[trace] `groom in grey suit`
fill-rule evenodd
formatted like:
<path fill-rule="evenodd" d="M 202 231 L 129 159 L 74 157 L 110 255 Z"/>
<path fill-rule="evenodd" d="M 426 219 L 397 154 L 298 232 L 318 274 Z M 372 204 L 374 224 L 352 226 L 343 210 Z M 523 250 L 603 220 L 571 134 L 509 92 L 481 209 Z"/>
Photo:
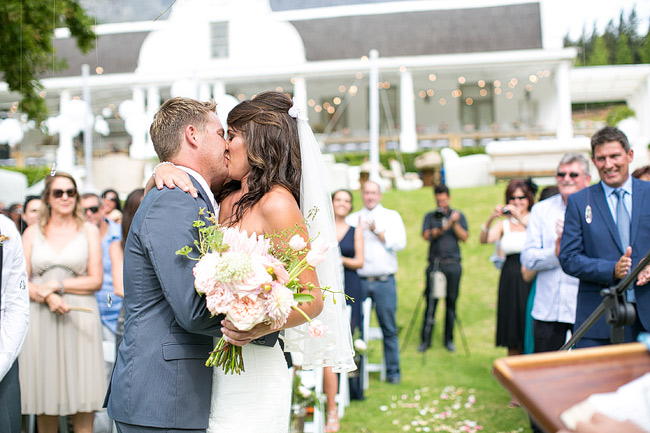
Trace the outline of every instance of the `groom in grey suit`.
<path fill-rule="evenodd" d="M 193 261 L 174 253 L 183 246 L 192 244 L 199 234 L 192 225 L 202 207 L 217 215 L 216 203 L 211 189 L 218 190 L 228 176 L 224 155 L 226 147 L 223 128 L 215 113 L 215 103 L 204 103 L 186 98 L 172 98 L 164 103 L 154 118 L 150 131 L 154 147 L 161 161 L 170 161 L 188 173 L 199 195 L 195 198 L 179 189 L 153 189 L 146 195 L 134 217 L 125 245 L 124 262 L 125 309 L 126 313 L 124 338 L 118 349 L 117 358 L 106 398 L 109 416 L 114 419 L 120 433 L 153 432 L 175 432 L 184 433 L 205 432 L 208 425 L 212 386 L 212 369 L 205 367 L 204 363 L 213 347 L 213 337 L 221 336 L 221 319 L 211 318 L 204 301 L 194 290 Z M 273 346 L 278 338 L 276 332 L 255 341 L 259 344 Z"/>

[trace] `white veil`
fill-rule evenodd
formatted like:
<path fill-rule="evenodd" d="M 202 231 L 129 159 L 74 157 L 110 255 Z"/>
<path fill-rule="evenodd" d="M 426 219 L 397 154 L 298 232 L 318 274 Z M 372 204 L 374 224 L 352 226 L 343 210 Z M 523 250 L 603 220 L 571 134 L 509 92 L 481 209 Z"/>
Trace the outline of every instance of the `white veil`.
<path fill-rule="evenodd" d="M 309 369 L 317 367 L 331 366 L 335 372 L 348 372 L 356 369 L 349 319 L 347 314 L 344 294 L 343 271 L 336 235 L 332 204 L 328 188 L 327 173 L 322 158 L 319 145 L 305 116 L 294 106 L 288 111 L 291 116 L 297 118 L 301 155 L 302 173 L 301 182 L 300 207 L 305 219 L 309 215 L 308 228 L 311 239 L 317 237 L 330 246 L 325 260 L 316 267 L 320 286 L 331 288 L 335 293 L 326 292 L 323 310 L 318 317 L 325 327 L 326 332 L 320 337 L 310 337 L 307 324 L 285 330 L 285 351 L 302 354 L 302 368 Z M 313 217 L 313 209 L 318 210 Z"/>

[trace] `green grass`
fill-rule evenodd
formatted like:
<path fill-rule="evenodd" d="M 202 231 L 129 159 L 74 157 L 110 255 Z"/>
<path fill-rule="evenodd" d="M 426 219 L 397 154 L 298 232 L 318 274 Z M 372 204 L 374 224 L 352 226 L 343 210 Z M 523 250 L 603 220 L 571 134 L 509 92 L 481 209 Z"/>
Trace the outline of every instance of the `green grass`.
<path fill-rule="evenodd" d="M 416 351 L 424 305 L 420 306 L 408 345 L 401 353 L 402 382 L 397 386 L 380 382 L 378 376 L 372 376 L 365 401 L 353 401 L 341 423 L 343 433 L 362 432 L 372 433 L 408 431 L 460 431 L 461 421 L 470 420 L 482 426 L 482 432 L 529 432 L 528 419 L 523 410 L 508 408 L 509 395 L 498 383 L 491 372 L 493 360 L 506 355 L 505 349 L 494 347 L 498 272 L 488 260 L 494 246 L 479 244 L 478 236 L 480 228 L 495 205 L 503 200 L 504 185 L 497 186 L 452 190 L 451 206 L 464 212 L 470 227 L 470 237 L 462 247 L 463 269 L 458 306 L 458 312 L 471 352 L 468 356 L 464 350 L 459 328 L 455 329 L 456 353 L 449 353 L 443 348 L 441 335 L 444 310 L 444 305 L 439 305 L 432 349 L 422 355 Z M 383 206 L 400 211 L 406 227 L 408 243 L 407 248 L 399 253 L 398 290 L 398 324 L 402 343 L 424 285 L 424 273 L 427 257 L 427 244 L 419 235 L 424 214 L 435 207 L 431 188 L 411 192 L 391 191 L 384 193 Z M 462 401 L 460 407 L 454 407 L 450 399 L 441 398 L 444 388 L 453 386 L 458 398 L 464 401 L 471 395 L 475 396 L 476 402 L 465 407 Z M 382 356 L 381 342 L 372 342 L 370 350 L 371 363 L 380 360 Z M 448 419 L 442 413 L 446 407 L 451 408 Z M 361 202 L 357 193 L 355 197 L 356 210 Z"/>

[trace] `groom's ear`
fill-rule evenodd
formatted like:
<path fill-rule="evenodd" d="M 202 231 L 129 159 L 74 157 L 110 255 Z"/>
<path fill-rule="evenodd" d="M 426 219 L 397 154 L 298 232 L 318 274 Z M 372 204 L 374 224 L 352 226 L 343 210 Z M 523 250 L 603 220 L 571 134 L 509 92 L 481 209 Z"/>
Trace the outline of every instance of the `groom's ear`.
<path fill-rule="evenodd" d="M 199 145 L 199 131 L 194 125 L 190 124 L 184 128 L 184 135 L 185 141 L 190 144 L 190 146 L 194 147 L 198 147 Z"/>

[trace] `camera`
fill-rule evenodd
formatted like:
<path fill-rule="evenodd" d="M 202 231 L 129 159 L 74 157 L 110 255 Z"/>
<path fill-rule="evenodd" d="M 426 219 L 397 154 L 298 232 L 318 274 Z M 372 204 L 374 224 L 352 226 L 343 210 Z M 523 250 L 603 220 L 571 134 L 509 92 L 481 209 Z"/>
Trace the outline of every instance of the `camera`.
<path fill-rule="evenodd" d="M 511 213 L 511 211 L 507 208 L 503 208 L 502 210 L 502 214 L 505 215 L 510 215 Z"/>
<path fill-rule="evenodd" d="M 443 209 L 442 208 L 438 208 L 434 210 L 434 214 L 433 214 L 435 219 L 443 219 L 446 215 Z"/>

